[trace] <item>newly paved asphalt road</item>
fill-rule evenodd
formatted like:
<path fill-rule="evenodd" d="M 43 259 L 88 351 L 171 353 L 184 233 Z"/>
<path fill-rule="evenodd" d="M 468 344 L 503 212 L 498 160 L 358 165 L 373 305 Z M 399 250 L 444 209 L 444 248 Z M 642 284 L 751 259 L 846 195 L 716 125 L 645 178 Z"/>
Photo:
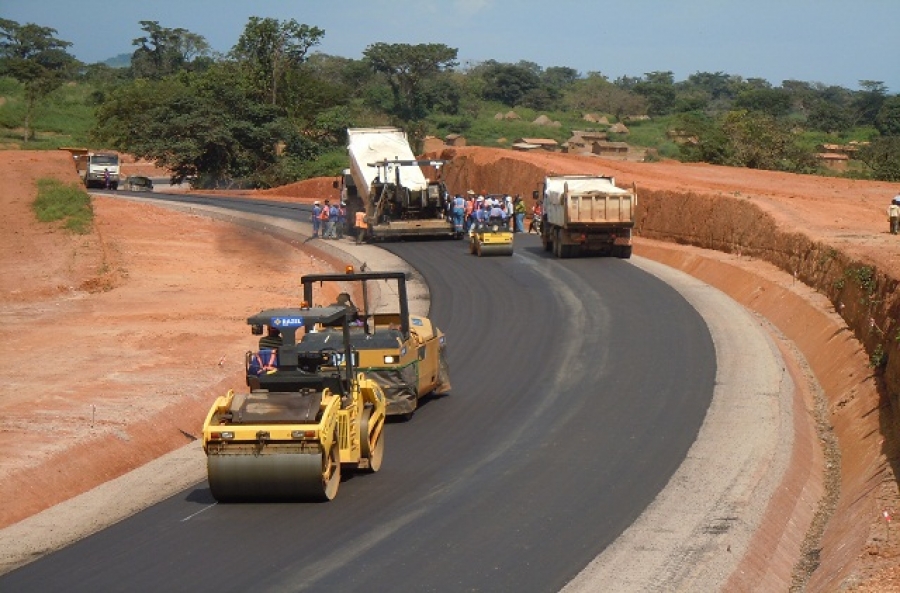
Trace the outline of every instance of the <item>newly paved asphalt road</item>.
<path fill-rule="evenodd" d="M 327 504 L 215 505 L 204 482 L 86 539 L 0 578 L 1 591 L 558 591 L 637 518 L 678 468 L 700 427 L 713 393 L 716 366 L 714 346 L 703 320 L 674 289 L 626 261 L 606 258 L 555 260 L 543 252 L 535 236 L 518 237 L 514 257 L 476 258 L 458 240 L 385 244 L 421 272 L 431 290 L 431 317 L 448 335 L 453 394 L 426 402 L 409 422 L 388 425 L 383 471 L 344 480 L 337 499 Z M 246 208 L 271 208 L 293 218 L 307 216 L 293 206 L 256 204 Z"/>

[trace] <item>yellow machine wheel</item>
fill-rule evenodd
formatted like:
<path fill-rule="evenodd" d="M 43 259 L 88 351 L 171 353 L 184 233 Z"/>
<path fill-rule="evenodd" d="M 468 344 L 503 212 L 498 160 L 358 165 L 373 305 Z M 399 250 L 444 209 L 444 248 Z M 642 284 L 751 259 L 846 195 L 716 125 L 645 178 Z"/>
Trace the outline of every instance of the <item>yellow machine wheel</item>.
<path fill-rule="evenodd" d="M 322 486 L 322 495 L 320 499 L 329 501 L 334 499 L 338 491 L 341 479 L 340 451 L 336 434 L 329 455 L 322 457 L 322 473 L 320 477 L 320 482 Z"/>
<path fill-rule="evenodd" d="M 361 423 L 361 450 L 362 456 L 368 460 L 368 467 L 363 470 L 369 473 L 373 473 L 378 472 L 382 464 L 384 451 L 384 429 L 383 425 L 373 443 L 370 440 L 370 425 L 372 410 L 368 408 L 364 414 Z"/>
<path fill-rule="evenodd" d="M 212 496 L 220 502 L 277 501 L 329 501 L 336 496 L 341 479 L 339 450 L 336 440 L 328 454 L 314 453 L 268 453 L 258 454 L 248 453 L 210 454 L 207 459 L 208 479 Z"/>

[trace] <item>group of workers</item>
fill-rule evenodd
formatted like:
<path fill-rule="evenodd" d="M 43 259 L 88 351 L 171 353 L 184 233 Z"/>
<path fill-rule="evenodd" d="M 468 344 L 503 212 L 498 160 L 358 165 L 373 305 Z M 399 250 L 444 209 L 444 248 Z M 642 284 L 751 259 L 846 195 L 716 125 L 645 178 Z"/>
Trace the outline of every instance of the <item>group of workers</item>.
<path fill-rule="evenodd" d="M 342 239 L 346 230 L 346 203 L 342 201 L 338 204 L 331 204 L 330 200 L 325 199 L 323 207 L 317 199 L 314 203 L 312 215 L 313 238 L 318 238 L 321 232 L 321 238 L 326 239 Z"/>
<path fill-rule="evenodd" d="M 513 197 L 508 194 L 501 196 L 491 196 L 484 192 L 477 194 L 472 190 L 468 190 L 465 198 L 458 193 L 450 202 L 450 207 L 455 229 L 458 233 L 468 232 L 478 224 L 489 223 L 495 223 L 505 225 L 507 229 L 515 233 L 525 233 L 524 221 L 527 210 L 525 203 L 519 195 Z"/>

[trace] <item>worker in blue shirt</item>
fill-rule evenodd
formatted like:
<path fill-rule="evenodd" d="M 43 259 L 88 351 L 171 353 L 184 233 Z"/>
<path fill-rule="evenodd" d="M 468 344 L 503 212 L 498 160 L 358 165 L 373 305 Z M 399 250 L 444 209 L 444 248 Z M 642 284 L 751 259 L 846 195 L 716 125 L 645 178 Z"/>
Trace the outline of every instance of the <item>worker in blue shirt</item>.
<path fill-rule="evenodd" d="M 493 223 L 494 222 L 504 223 L 508 220 L 506 214 L 499 204 L 499 203 L 491 206 L 488 212 L 488 220 Z"/>
<path fill-rule="evenodd" d="M 328 219 L 325 225 L 326 232 L 325 234 L 325 238 L 332 239 L 337 239 L 336 232 L 336 227 L 339 216 L 339 210 L 336 204 L 328 205 L 329 209 L 329 214 Z"/>
<path fill-rule="evenodd" d="M 320 203 L 317 199 L 314 203 L 312 217 L 312 238 L 319 238 L 321 224 L 320 217 L 322 209 Z"/>
<path fill-rule="evenodd" d="M 465 200 L 461 195 L 457 194 L 452 201 L 452 213 L 454 229 L 458 236 L 463 232 L 463 225 L 465 213 Z"/>

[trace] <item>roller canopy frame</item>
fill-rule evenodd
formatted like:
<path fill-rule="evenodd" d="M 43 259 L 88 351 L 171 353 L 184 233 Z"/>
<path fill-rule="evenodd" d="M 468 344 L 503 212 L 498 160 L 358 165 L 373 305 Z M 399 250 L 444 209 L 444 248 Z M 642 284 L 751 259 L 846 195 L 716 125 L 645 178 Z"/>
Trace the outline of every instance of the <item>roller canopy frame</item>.
<path fill-rule="evenodd" d="M 278 370 L 287 372 L 298 371 L 298 349 L 297 330 L 302 327 L 308 328 L 320 324 L 341 324 L 343 332 L 343 345 L 336 351 L 343 351 L 345 360 L 346 380 L 352 381 L 354 374 L 349 322 L 352 312 L 342 305 L 322 307 L 267 309 L 247 318 L 247 323 L 254 327 L 270 326 L 280 330 L 283 345 L 279 346 Z"/>

